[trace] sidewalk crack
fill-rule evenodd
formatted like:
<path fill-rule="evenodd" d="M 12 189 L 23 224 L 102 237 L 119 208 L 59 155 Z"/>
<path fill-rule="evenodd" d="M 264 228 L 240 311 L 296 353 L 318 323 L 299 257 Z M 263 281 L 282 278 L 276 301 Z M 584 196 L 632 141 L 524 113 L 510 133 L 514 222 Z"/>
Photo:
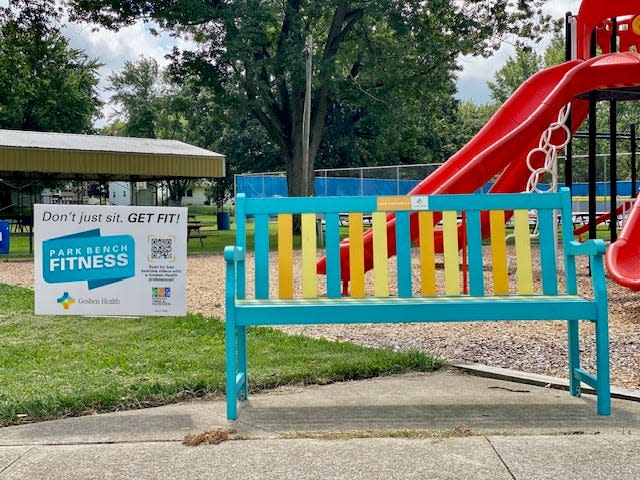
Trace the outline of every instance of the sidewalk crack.
<path fill-rule="evenodd" d="M 18 462 L 26 455 L 31 452 L 36 448 L 38 447 L 34 446 L 24 452 L 11 462 L 3 468 L 0 468 L 0 474 L 4 473 L 5 472 Z"/>
<path fill-rule="evenodd" d="M 517 480 L 515 476 L 509 467 L 488 437 L 484 437 L 489 444 L 492 449 L 495 453 L 498 458 L 505 468 L 510 476 L 513 480 Z"/>

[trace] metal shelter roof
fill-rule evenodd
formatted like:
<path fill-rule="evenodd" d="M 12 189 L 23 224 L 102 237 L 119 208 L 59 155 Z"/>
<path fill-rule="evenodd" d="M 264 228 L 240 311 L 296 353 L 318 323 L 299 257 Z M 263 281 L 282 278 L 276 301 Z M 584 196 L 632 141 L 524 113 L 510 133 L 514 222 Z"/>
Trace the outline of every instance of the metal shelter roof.
<path fill-rule="evenodd" d="M 147 180 L 164 180 L 180 178 L 204 178 L 221 177 L 225 175 L 225 159 L 224 155 L 173 140 L 148 139 L 125 137 L 36 132 L 0 129 L 0 178 L 17 178 L 38 176 L 57 179 L 110 180 L 142 181 Z"/>

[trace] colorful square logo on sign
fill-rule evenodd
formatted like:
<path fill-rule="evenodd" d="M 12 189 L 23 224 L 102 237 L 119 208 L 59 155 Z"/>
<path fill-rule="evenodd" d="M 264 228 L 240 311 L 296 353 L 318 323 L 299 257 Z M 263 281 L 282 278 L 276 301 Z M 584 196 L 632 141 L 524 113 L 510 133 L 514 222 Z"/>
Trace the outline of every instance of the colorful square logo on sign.
<path fill-rule="evenodd" d="M 43 242 L 42 247 L 42 264 L 44 281 L 48 283 L 87 282 L 88 288 L 92 289 L 122 281 L 135 275 L 135 241 L 130 235 L 101 236 L 99 228 L 75 234 L 51 239 Z"/>

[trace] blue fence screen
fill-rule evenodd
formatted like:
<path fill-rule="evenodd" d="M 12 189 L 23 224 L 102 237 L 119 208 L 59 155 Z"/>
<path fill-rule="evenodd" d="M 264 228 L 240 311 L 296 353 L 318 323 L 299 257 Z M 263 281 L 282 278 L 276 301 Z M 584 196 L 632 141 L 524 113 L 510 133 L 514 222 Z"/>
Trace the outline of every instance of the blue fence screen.
<path fill-rule="evenodd" d="M 315 196 L 350 196 L 373 195 L 405 195 L 415 187 L 421 180 L 409 180 L 336 177 L 315 177 Z M 243 193 L 249 198 L 288 196 L 286 178 L 282 176 L 254 176 L 237 175 L 236 180 L 236 193 Z M 572 187 L 572 196 L 588 196 L 588 183 L 574 183 Z M 620 181 L 617 183 L 618 189 L 618 196 L 631 196 L 631 181 Z M 610 192 L 610 182 L 596 182 L 596 196 L 608 196 Z M 486 192 L 491 188 L 492 184 L 488 184 L 480 190 Z"/>
<path fill-rule="evenodd" d="M 418 184 L 420 180 L 402 180 L 366 178 L 316 177 L 315 182 L 315 196 L 351 196 L 374 195 L 405 195 Z M 236 180 L 236 193 L 243 193 L 249 198 L 272 197 L 277 196 L 288 197 L 286 180 L 285 176 L 245 176 L 237 175 Z"/>

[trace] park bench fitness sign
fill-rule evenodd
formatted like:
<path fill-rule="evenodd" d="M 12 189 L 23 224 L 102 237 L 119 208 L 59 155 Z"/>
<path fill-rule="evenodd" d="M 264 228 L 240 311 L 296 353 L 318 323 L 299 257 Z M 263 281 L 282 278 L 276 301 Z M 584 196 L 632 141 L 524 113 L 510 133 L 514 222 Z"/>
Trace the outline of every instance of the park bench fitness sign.
<path fill-rule="evenodd" d="M 179 207 L 140 207 L 36 204 L 34 208 L 34 233 L 35 313 L 50 315 L 99 315 L 136 316 L 143 315 L 166 316 L 184 315 L 186 311 L 186 279 L 187 209 Z"/>

